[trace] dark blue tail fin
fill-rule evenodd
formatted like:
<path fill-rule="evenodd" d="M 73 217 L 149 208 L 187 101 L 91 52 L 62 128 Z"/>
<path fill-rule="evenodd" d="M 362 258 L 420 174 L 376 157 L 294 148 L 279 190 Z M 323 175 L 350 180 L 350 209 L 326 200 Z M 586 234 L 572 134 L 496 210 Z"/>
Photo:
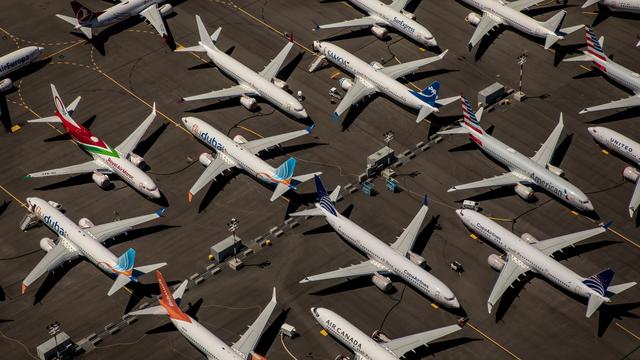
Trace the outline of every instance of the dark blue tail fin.
<path fill-rule="evenodd" d="M 440 88 L 440 84 L 439 81 L 434 81 L 434 82 L 422 90 L 421 92 L 411 91 L 414 96 L 415 96 L 432 107 L 435 107 L 439 92 Z"/>
<path fill-rule="evenodd" d="M 602 296 L 605 296 L 606 291 L 610 284 L 612 280 L 614 275 L 614 271 L 612 269 L 608 268 L 582 281 L 584 284 Z"/>
<path fill-rule="evenodd" d="M 321 181 L 319 176 L 314 176 L 317 192 L 318 200 L 320 207 L 332 214 L 335 215 L 337 214 L 336 208 L 325 189 Z"/>

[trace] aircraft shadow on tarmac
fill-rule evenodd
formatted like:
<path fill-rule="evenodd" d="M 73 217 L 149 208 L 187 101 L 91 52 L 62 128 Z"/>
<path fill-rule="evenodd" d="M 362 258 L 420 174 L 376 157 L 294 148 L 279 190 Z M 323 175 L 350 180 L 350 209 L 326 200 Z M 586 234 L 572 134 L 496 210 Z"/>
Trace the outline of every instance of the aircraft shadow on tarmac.
<path fill-rule="evenodd" d="M 598 25 L 610 17 L 640 21 L 640 14 L 636 14 L 623 12 L 615 12 L 611 11 L 608 7 L 602 5 L 602 4 L 598 3 L 597 6 L 598 9 L 597 14 L 591 26 L 594 27 Z"/>
<path fill-rule="evenodd" d="M 472 342 L 478 341 L 482 341 L 484 339 L 480 338 L 460 337 L 455 337 L 458 332 L 449 335 L 454 338 L 428 343 L 428 346 L 422 346 L 411 351 L 407 353 L 403 357 L 403 359 L 410 360 L 418 360 L 427 358 L 429 356 L 435 356 L 439 353 L 452 348 L 456 347 Z"/>
<path fill-rule="evenodd" d="M 266 354 L 273 344 L 273 343 L 280 334 L 280 330 L 281 326 L 285 323 L 287 317 L 290 311 L 290 307 L 282 310 L 278 315 L 265 329 L 256 346 L 254 351 L 259 354 Z"/>

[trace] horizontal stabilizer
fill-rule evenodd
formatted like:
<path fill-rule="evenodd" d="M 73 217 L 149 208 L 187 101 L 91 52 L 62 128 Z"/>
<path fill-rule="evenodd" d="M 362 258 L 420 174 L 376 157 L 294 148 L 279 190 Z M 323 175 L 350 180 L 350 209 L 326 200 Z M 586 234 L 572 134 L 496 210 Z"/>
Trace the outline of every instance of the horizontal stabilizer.
<path fill-rule="evenodd" d="M 126 285 L 131 281 L 130 277 L 127 276 L 122 274 L 118 274 L 118 275 L 109 291 L 108 291 L 107 295 L 110 296 Z"/>
<path fill-rule="evenodd" d="M 289 214 L 289 216 L 296 217 L 315 216 L 324 216 L 324 213 L 318 208 L 313 208 L 305 210 L 294 213 Z"/>
<path fill-rule="evenodd" d="M 37 119 L 27 120 L 27 122 L 32 123 L 61 123 L 62 121 L 56 116 L 48 116 L 50 117 L 46 117 Z"/>
<path fill-rule="evenodd" d="M 595 293 L 591 293 L 593 294 L 590 294 L 587 307 L 586 316 L 588 319 L 606 300 L 607 299 Z"/>
<path fill-rule="evenodd" d="M 587 0 L 582 6 L 583 9 L 599 2 L 601 1 L 599 0 Z"/>
<path fill-rule="evenodd" d="M 194 45 L 196 46 L 184 47 L 176 48 L 175 52 L 205 52 L 207 51 L 203 46 L 199 45 Z"/>
<path fill-rule="evenodd" d="M 563 60 L 563 61 L 568 62 L 583 62 L 581 61 L 587 62 L 592 61 L 592 57 L 590 55 L 584 54 L 585 55 L 580 55 L 575 57 L 564 59 Z"/>
<path fill-rule="evenodd" d="M 554 34 L 548 34 L 546 37 L 544 47 L 545 50 L 549 49 L 552 46 L 558 41 L 562 39 L 562 37 L 558 35 Z"/>
<path fill-rule="evenodd" d="M 580 29 L 584 28 L 584 25 L 580 24 L 581 25 L 577 25 L 560 29 L 559 31 L 562 36 L 565 36 L 571 34 L 576 31 L 580 30 Z"/>
<path fill-rule="evenodd" d="M 439 106 L 445 106 L 460 99 L 460 96 L 459 96 L 448 97 L 450 98 L 438 99 L 435 103 Z"/>
<path fill-rule="evenodd" d="M 164 307 L 157 305 L 159 306 L 156 306 L 150 307 L 135 311 L 129 313 L 129 315 L 169 315 Z"/>
<path fill-rule="evenodd" d="M 290 189 L 290 185 L 280 182 L 278 183 L 277 183 L 276 187 L 270 199 L 271 203 L 277 199 L 285 193 Z"/>
<path fill-rule="evenodd" d="M 163 263 L 160 263 L 135 267 L 134 270 L 138 273 L 146 274 L 153 271 L 158 269 L 168 264 L 165 262 L 161 262 Z"/>
<path fill-rule="evenodd" d="M 455 128 L 444 130 L 437 132 L 437 135 L 446 135 L 465 134 L 469 134 L 470 132 L 471 131 L 466 128 L 460 127 L 456 127 L 458 128 Z"/>
<path fill-rule="evenodd" d="M 610 286 L 607 288 L 607 292 L 614 294 L 618 294 L 636 285 L 638 283 L 634 282 L 629 282 L 627 283 Z"/>
<path fill-rule="evenodd" d="M 292 179 L 293 180 L 299 183 L 302 183 L 312 179 L 317 175 L 321 175 L 323 173 L 321 172 L 313 172 L 315 173 L 304 174 L 296 176 L 293 176 Z"/>

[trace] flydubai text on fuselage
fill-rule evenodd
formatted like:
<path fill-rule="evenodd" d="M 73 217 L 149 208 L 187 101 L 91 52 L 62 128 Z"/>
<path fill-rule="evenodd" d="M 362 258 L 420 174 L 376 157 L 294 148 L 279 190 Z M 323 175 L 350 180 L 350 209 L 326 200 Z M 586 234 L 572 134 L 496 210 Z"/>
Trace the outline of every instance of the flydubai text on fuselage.
<path fill-rule="evenodd" d="M 270 184 L 275 184 L 279 182 L 290 182 L 290 179 L 284 180 L 279 180 L 274 177 L 275 169 L 266 162 L 246 149 L 242 144 L 238 143 L 202 120 L 192 117 L 186 117 L 181 120 L 192 134 L 216 152 L 216 156 L 220 157 L 226 162 L 231 165 L 236 166 L 242 169 L 252 176 L 263 182 Z"/>
<path fill-rule="evenodd" d="M 74 248 L 109 276 L 114 277 L 120 274 L 131 276 L 131 273 L 125 274 L 115 269 L 117 264 L 118 257 L 116 256 L 99 242 L 92 238 L 88 232 L 84 231 L 75 223 L 46 201 L 42 199 L 34 197 L 26 198 L 28 206 L 32 211 L 46 226 L 59 235 L 64 246 Z"/>
<path fill-rule="evenodd" d="M 35 60 L 40 56 L 44 49 L 45 48 L 33 46 L 29 46 L 17 50 L 5 55 L 0 57 L 0 76 L 3 76 L 7 74 L 31 63 Z"/>
<path fill-rule="evenodd" d="M 555 35 L 555 31 L 542 26 L 540 22 L 519 11 L 508 6 L 508 2 L 496 0 L 461 0 L 466 3 L 484 12 L 488 16 L 492 16 L 497 23 L 508 25 L 518 30 L 533 36 L 541 38 L 545 38 L 548 35 Z"/>
<path fill-rule="evenodd" d="M 378 70 L 347 51 L 333 44 L 326 42 L 314 41 L 314 49 L 324 55 L 331 61 L 353 75 L 361 78 L 375 87 L 393 99 L 400 103 L 415 109 L 419 110 L 423 107 L 430 106 L 416 96 L 405 86 L 401 83 Z M 439 111 L 436 107 L 433 111 Z"/>
<path fill-rule="evenodd" d="M 312 314 L 318 323 L 332 335 L 338 339 L 351 349 L 354 353 L 367 359 L 384 360 L 396 360 L 400 358 L 367 335 L 344 318 L 332 311 L 325 308 L 317 308 L 315 307 L 311 309 Z"/>
<path fill-rule="evenodd" d="M 459 303 L 452 291 L 442 282 L 437 278 L 410 260 L 370 233 L 339 213 L 334 215 L 330 213 L 324 208 L 320 204 L 316 203 L 316 207 L 322 210 L 325 215 L 326 220 L 335 230 L 339 234 L 354 246 L 364 252 L 372 260 L 377 262 L 390 269 L 392 273 L 401 278 L 435 301 L 445 306 L 453 308 L 459 308 Z"/>
<path fill-rule="evenodd" d="M 96 160 L 102 163 L 126 182 L 145 195 L 153 199 L 159 199 L 161 195 L 154 181 L 143 171 L 127 159 L 127 154 L 122 154 L 91 133 L 88 129 L 79 124 L 69 121 L 65 116 L 56 110 L 56 115 L 61 121 L 65 129 L 78 144 L 84 150 Z M 64 105 L 58 96 L 54 99 L 60 108 L 64 108 Z"/>
<path fill-rule="evenodd" d="M 353 4 L 362 9 L 371 15 L 378 17 L 384 20 L 395 29 L 408 37 L 426 45 L 436 47 L 437 43 L 432 33 L 416 21 L 406 16 L 402 13 L 377 0 L 350 0 Z"/>

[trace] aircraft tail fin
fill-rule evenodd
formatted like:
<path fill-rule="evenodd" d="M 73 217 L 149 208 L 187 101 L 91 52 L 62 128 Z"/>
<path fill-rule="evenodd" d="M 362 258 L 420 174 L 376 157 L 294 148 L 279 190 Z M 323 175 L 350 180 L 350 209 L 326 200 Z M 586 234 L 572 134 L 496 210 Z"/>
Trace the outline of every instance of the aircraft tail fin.
<path fill-rule="evenodd" d="M 139 276 L 147 273 L 167 265 L 167 263 L 160 263 L 149 265 L 134 267 L 136 253 L 134 249 L 130 248 L 118 258 L 115 266 L 112 268 L 113 272 L 118 274 L 113 284 L 108 293 L 109 297 L 130 282 L 137 282 Z"/>
<path fill-rule="evenodd" d="M 96 13 L 91 10 L 79 2 L 74 0 L 70 4 L 74 13 L 75 17 L 79 24 L 79 25 L 83 25 L 87 23 L 96 17 Z"/>
<path fill-rule="evenodd" d="M 586 317 L 590 317 L 603 303 L 610 301 L 609 296 L 618 294 L 636 285 L 636 282 L 631 282 L 609 286 L 614 276 L 614 271 L 609 268 L 581 281 L 593 291 L 589 297 L 587 308 Z"/>
<path fill-rule="evenodd" d="M 589 26 L 585 26 L 585 32 L 586 40 L 588 48 L 588 53 L 604 61 L 608 61 L 608 58 L 604 52 L 603 48 L 604 36 L 599 39 L 597 38 L 593 29 Z"/>
<path fill-rule="evenodd" d="M 567 12 L 563 10 L 561 10 L 553 16 L 548 20 L 540 24 L 543 26 L 543 27 L 555 33 L 559 30 L 565 17 L 566 17 Z"/>
<path fill-rule="evenodd" d="M 205 27 L 199 15 L 196 15 L 196 20 L 201 44 L 212 49 L 216 48 L 214 43 L 219 35 L 221 28 L 219 28 L 215 31 L 213 35 L 210 36 Z"/>
<path fill-rule="evenodd" d="M 295 168 L 296 162 L 296 158 L 290 157 L 276 169 L 273 177 L 277 182 L 277 184 L 273 194 L 272 195 L 270 200 L 274 201 L 290 189 L 294 187 L 291 181 L 293 177 L 293 173 Z"/>
<path fill-rule="evenodd" d="M 146 308 L 128 313 L 131 315 L 167 315 L 172 318 L 190 322 L 189 317 L 179 308 L 179 304 L 182 297 L 187 288 L 188 280 L 183 281 L 179 287 L 172 294 L 161 272 L 156 270 L 156 276 L 160 289 L 161 297 L 159 301 L 160 305 Z"/>
<path fill-rule="evenodd" d="M 60 117 L 66 121 L 72 124 L 77 127 L 78 125 L 71 117 L 67 107 L 64 104 L 57 91 L 56 86 L 50 83 L 53 98 L 57 113 L 56 116 Z M 76 106 L 80 99 L 76 99 L 71 105 L 72 109 L 70 110 L 74 111 Z"/>
<path fill-rule="evenodd" d="M 337 215 L 337 211 L 335 207 L 334 201 L 332 200 L 333 192 L 331 196 L 327 193 L 321 180 L 319 176 L 315 176 L 315 181 L 317 192 L 318 201 L 321 208 L 327 211 L 333 215 Z"/>
<path fill-rule="evenodd" d="M 436 100 L 437 100 L 440 88 L 440 81 L 435 81 L 419 92 L 413 92 L 414 95 L 427 104 L 432 107 L 436 107 Z"/>
<path fill-rule="evenodd" d="M 465 96 L 461 96 L 461 104 L 463 113 L 463 117 L 465 125 L 475 131 L 482 135 L 484 132 L 480 125 L 480 121 L 483 113 L 483 108 L 480 108 L 475 114 L 473 107 L 469 101 Z"/>
<path fill-rule="evenodd" d="M 602 0 L 587 0 L 582 6 L 583 9 L 588 7 L 592 5 L 600 2 Z"/>

